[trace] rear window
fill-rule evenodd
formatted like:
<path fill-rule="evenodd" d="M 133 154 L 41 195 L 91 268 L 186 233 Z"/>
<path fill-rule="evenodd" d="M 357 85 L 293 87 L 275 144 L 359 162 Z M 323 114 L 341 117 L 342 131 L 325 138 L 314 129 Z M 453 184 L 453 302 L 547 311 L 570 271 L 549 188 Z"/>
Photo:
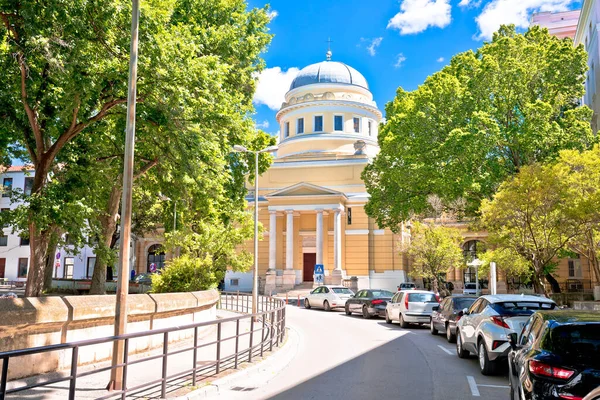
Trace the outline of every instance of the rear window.
<path fill-rule="evenodd" d="M 548 310 L 556 308 L 556 303 L 535 302 L 504 302 L 500 303 L 495 303 L 490 305 L 490 307 L 500 314 L 503 315 L 530 315 L 534 312 L 538 310 Z"/>
<path fill-rule="evenodd" d="M 465 283 L 464 287 L 466 288 L 464 289 L 476 289 L 476 283 Z"/>
<path fill-rule="evenodd" d="M 412 293 L 408 294 L 408 301 L 411 302 L 437 302 L 436 298 L 434 294 L 426 293 Z"/>
<path fill-rule="evenodd" d="M 348 294 L 350 295 L 354 293 L 349 289 L 344 287 L 340 288 L 332 288 L 333 292 L 337 294 Z"/>
<path fill-rule="evenodd" d="M 390 297 L 390 298 L 395 294 L 391 292 L 384 290 L 373 290 L 372 293 L 374 297 Z"/>
<path fill-rule="evenodd" d="M 544 337 L 541 347 L 546 350 L 569 359 L 597 359 L 595 365 L 599 364 L 598 354 L 600 354 L 600 324 L 577 324 L 573 325 L 565 325 L 556 327 L 548 332 Z"/>
<path fill-rule="evenodd" d="M 476 299 L 477 298 L 458 298 L 454 299 L 454 309 L 457 310 L 461 310 L 465 308 L 469 309 L 472 304 L 473 304 Z"/>

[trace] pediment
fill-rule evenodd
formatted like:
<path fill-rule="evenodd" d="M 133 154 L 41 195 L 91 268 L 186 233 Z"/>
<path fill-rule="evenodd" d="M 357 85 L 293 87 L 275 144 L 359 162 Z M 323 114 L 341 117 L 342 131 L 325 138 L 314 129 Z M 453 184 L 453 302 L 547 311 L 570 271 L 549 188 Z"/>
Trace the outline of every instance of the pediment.
<path fill-rule="evenodd" d="M 343 196 L 345 195 L 341 192 L 333 190 L 320 186 L 304 182 L 302 182 L 276 191 L 271 193 L 266 196 L 268 198 L 275 198 L 303 196 Z"/>

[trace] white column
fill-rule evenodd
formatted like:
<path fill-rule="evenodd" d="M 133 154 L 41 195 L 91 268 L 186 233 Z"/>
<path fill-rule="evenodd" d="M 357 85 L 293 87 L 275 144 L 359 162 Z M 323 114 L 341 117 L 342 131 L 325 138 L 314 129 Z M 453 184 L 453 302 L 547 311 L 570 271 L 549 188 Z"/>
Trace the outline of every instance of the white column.
<path fill-rule="evenodd" d="M 323 210 L 317 210 L 316 231 L 316 264 L 323 264 Z"/>
<path fill-rule="evenodd" d="M 335 210 L 334 219 L 334 271 L 341 271 L 341 214 L 341 210 L 337 209 L 339 210 Z"/>
<path fill-rule="evenodd" d="M 275 211 L 270 211 L 269 241 L 269 271 L 274 271 L 276 268 L 276 250 L 277 242 L 276 238 L 277 230 L 277 215 Z"/>
<path fill-rule="evenodd" d="M 294 242 L 293 215 L 293 210 L 286 210 L 286 270 L 293 270 L 294 266 L 294 250 L 293 246 Z"/>

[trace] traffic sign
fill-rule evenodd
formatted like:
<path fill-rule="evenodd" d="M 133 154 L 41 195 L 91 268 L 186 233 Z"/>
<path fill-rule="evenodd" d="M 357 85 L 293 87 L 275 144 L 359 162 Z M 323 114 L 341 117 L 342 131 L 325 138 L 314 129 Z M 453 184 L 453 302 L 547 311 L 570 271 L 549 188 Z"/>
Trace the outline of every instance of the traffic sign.
<path fill-rule="evenodd" d="M 324 280 L 324 265 L 322 264 L 316 264 L 314 268 L 314 281 L 319 284 L 322 284 Z"/>

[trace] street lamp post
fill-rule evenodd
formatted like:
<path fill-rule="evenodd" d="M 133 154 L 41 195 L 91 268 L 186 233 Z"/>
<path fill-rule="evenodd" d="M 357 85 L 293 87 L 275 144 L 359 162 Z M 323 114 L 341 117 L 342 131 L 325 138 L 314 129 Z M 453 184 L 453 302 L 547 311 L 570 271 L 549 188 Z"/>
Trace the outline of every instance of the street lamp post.
<path fill-rule="evenodd" d="M 467 265 L 471 267 L 475 267 L 476 273 L 476 296 L 480 296 L 479 278 L 479 274 L 478 269 L 483 263 L 482 261 L 477 258 L 476 258 L 469 263 Z"/>
<path fill-rule="evenodd" d="M 254 151 L 250 150 L 243 146 L 239 145 L 236 145 L 232 148 L 237 152 L 253 153 L 255 156 L 255 168 L 254 191 L 254 268 L 253 277 L 252 300 L 252 314 L 257 314 L 258 292 L 258 178 L 259 174 L 258 163 L 258 157 L 260 153 L 271 153 L 278 150 L 278 146 L 270 146 L 262 150 Z M 274 232 L 270 232 L 270 234 L 275 234 Z"/>

